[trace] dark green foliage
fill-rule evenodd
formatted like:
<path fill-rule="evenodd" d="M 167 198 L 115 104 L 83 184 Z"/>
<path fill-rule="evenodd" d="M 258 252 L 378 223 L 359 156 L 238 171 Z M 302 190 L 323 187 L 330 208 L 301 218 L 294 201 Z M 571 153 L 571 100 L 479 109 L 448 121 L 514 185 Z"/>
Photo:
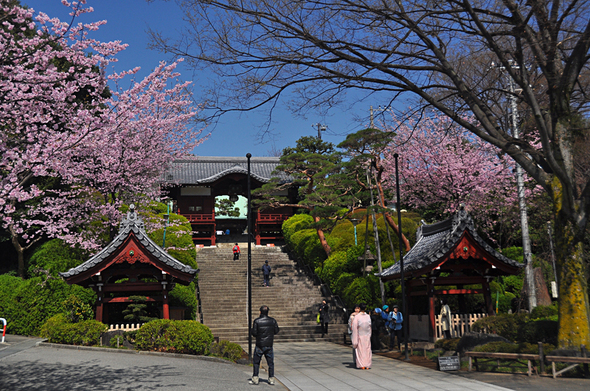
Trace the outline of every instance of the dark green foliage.
<path fill-rule="evenodd" d="M 283 222 L 282 229 L 283 235 L 285 240 L 288 245 L 290 245 L 291 238 L 294 233 L 304 229 L 310 228 L 314 221 L 312 216 L 305 214 L 298 214 L 291 217 L 287 220 Z"/>
<path fill-rule="evenodd" d="M 511 343 L 496 341 L 498 342 L 491 342 L 487 344 L 478 346 L 474 348 L 474 351 L 480 352 L 493 353 L 510 353 L 533 354 L 538 354 L 539 348 L 537 343 Z M 543 344 L 543 348 L 544 354 L 548 354 L 555 349 L 555 346 L 550 344 Z"/>
<path fill-rule="evenodd" d="M 243 350 L 240 345 L 222 339 L 219 343 L 212 343 L 210 347 L 210 355 L 213 356 L 222 358 L 233 362 L 237 362 L 242 356 Z"/>
<path fill-rule="evenodd" d="M 558 314 L 558 310 L 557 305 L 552 305 L 550 306 L 538 306 L 533 309 L 531 313 L 530 318 L 532 320 L 542 319 L 557 320 L 556 318 L 554 319 Z"/>
<path fill-rule="evenodd" d="M 518 330 L 517 339 L 518 341 L 532 343 L 543 342 L 548 343 L 553 345 L 557 345 L 558 325 L 557 320 L 531 320 L 522 325 Z"/>
<path fill-rule="evenodd" d="M 329 284 L 331 289 L 334 291 L 336 282 L 339 276 L 346 270 L 347 262 L 346 252 L 333 252 L 329 258 L 325 260 L 322 267 L 316 269 L 316 272 L 321 279 Z"/>
<path fill-rule="evenodd" d="M 365 303 L 370 306 L 372 305 L 375 297 L 374 293 L 375 291 L 374 286 L 374 282 L 370 278 L 366 277 L 357 277 L 344 289 L 343 294 L 343 299 L 348 303 Z"/>
<path fill-rule="evenodd" d="M 313 269 L 314 269 L 321 265 L 326 257 L 326 255 L 322 247 L 316 229 L 305 229 L 295 232 L 291 237 L 291 243 L 290 247 L 294 253 L 297 259 L 301 260 Z"/>
<path fill-rule="evenodd" d="M 475 322 L 472 327 L 472 330 L 476 332 L 483 332 L 483 330 L 487 328 L 487 332 L 497 334 L 511 341 L 517 341 L 518 329 L 528 320 L 528 314 L 521 313 L 519 314 L 499 314 L 495 316 L 489 316 Z"/>
<path fill-rule="evenodd" d="M 451 339 L 440 339 L 435 342 L 435 348 L 444 349 L 442 350 L 449 351 L 456 351 L 457 349 L 457 344 L 459 343 L 460 339 L 461 338 L 453 338 Z"/>
<path fill-rule="evenodd" d="M 53 239 L 40 246 L 33 254 L 30 258 L 28 272 L 30 276 L 39 275 L 38 269 L 42 269 L 48 271 L 52 276 L 57 276 L 59 272 L 64 272 L 81 264 L 89 258 L 89 254 L 81 249 L 71 247 L 59 239 Z"/>
<path fill-rule="evenodd" d="M 158 319 L 145 324 L 138 330 L 135 338 L 136 348 L 143 350 L 179 353 L 201 355 L 207 355 L 210 344 L 213 340 L 213 336 L 208 327 L 195 321 L 189 320 L 178 321 L 174 320 Z"/>
<path fill-rule="evenodd" d="M 135 323 L 146 323 L 157 318 L 148 316 L 147 306 L 147 297 L 143 296 L 139 296 L 130 296 L 129 298 L 132 302 L 128 305 L 126 309 L 122 311 L 125 321 Z"/>
<path fill-rule="evenodd" d="M 95 316 L 93 307 L 87 303 L 83 302 L 78 296 L 70 295 L 64 302 L 63 304 L 66 316 L 69 322 L 74 323 L 86 320 L 92 320 Z"/>
<path fill-rule="evenodd" d="M 198 302 L 195 293 L 195 283 L 191 282 L 188 286 L 177 284 L 175 286 L 169 294 L 170 302 L 170 306 L 188 307 L 185 313 L 185 320 L 195 319 L 198 306 Z"/>
<path fill-rule="evenodd" d="M 7 332 L 20 335 L 39 335 L 41 326 L 51 317 L 65 311 L 65 301 L 72 296 L 77 297 L 83 303 L 93 307 L 96 299 L 95 293 L 90 289 L 83 288 L 77 285 L 69 285 L 61 279 L 46 279 L 42 277 L 34 277 L 27 280 L 7 275 L 0 275 L 0 314 L 8 320 Z"/>
<path fill-rule="evenodd" d="M 166 251 L 177 260 L 193 268 L 198 268 L 196 261 L 196 250 L 192 240 L 192 229 L 190 224 L 187 219 L 183 216 L 171 213 L 169 219 L 169 223 L 166 229 Z M 164 229 L 162 228 L 148 233 L 148 235 L 154 242 L 160 246 L 163 244 L 163 239 Z M 156 217 L 151 217 L 164 220 L 164 212 Z"/>
<path fill-rule="evenodd" d="M 48 319 L 41 329 L 42 336 L 48 338 L 49 342 L 53 343 L 89 346 L 98 345 L 101 334 L 107 330 L 107 326 L 95 320 L 87 320 L 76 323 L 70 323 L 64 314 L 59 314 Z"/>
<path fill-rule="evenodd" d="M 215 214 L 219 216 L 238 217 L 240 216 L 240 209 L 237 207 L 235 207 L 235 203 L 229 199 L 225 198 L 215 198 Z"/>
<path fill-rule="evenodd" d="M 533 344 L 540 342 L 545 342 L 553 345 L 557 345 L 557 321 L 545 319 L 533 319 L 531 315 L 524 313 L 518 314 L 501 314 L 484 318 L 479 320 L 473 324 L 472 330 L 476 332 L 482 332 L 487 328 L 487 333 L 494 333 L 512 341 L 525 342 Z M 536 312 L 539 315 L 544 314 L 553 317 L 551 307 L 545 307 Z"/>
<path fill-rule="evenodd" d="M 123 335 L 115 335 L 110 339 L 109 346 L 115 348 L 121 348 L 124 346 L 125 336 Z"/>

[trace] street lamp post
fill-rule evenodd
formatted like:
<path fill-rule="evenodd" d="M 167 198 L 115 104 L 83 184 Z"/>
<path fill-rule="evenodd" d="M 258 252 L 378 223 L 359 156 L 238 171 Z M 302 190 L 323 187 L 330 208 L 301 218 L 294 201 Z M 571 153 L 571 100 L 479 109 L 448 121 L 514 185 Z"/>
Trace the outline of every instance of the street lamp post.
<path fill-rule="evenodd" d="M 403 323 L 404 344 L 405 348 L 405 360 L 409 362 L 408 343 L 408 329 L 409 321 L 408 323 L 409 316 L 406 311 L 407 305 L 406 306 L 405 286 L 404 265 L 404 261 L 402 253 L 402 244 L 403 242 L 402 235 L 401 204 L 400 197 L 399 178 L 398 161 L 399 154 L 395 153 L 394 155 L 395 163 L 396 187 L 397 204 L 396 206 L 398 217 L 399 250 L 400 260 L 400 273 L 402 296 L 402 314 L 404 314 Z"/>
<path fill-rule="evenodd" d="M 248 354 L 250 359 L 252 359 L 252 337 L 251 333 L 252 321 L 252 296 L 251 273 L 251 182 L 250 184 L 251 169 L 250 160 L 252 155 L 248 152 L 246 156 L 247 158 L 247 194 L 248 198 L 247 213 L 247 222 L 248 242 L 247 265 L 247 279 L 248 303 L 247 307 L 248 315 Z"/>

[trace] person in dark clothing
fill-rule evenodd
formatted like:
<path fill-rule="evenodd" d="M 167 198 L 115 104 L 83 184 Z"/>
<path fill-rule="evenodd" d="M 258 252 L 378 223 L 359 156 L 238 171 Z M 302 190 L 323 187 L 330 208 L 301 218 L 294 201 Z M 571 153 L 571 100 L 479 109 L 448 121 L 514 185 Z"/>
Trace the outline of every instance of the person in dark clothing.
<path fill-rule="evenodd" d="M 330 317 L 329 306 L 324 299 L 321 304 L 319 310 L 321 327 L 322 331 L 322 336 L 323 338 L 325 334 L 328 334 L 328 324 L 330 320 Z"/>
<path fill-rule="evenodd" d="M 237 260 L 239 260 L 240 254 L 240 248 L 238 244 L 239 243 L 235 243 L 235 244 L 232 250 L 233 251 L 234 261 Z"/>
<path fill-rule="evenodd" d="M 372 311 L 371 317 L 371 326 L 372 330 L 371 339 L 371 350 L 376 351 L 381 349 L 380 334 L 381 328 L 383 327 L 383 323 L 381 315 L 381 308 L 377 308 Z"/>
<path fill-rule="evenodd" d="M 271 268 L 269 265 L 268 260 L 266 260 L 264 265 L 262 266 L 263 278 L 264 279 L 263 284 L 264 286 L 269 287 L 270 285 L 270 278 Z"/>
<path fill-rule="evenodd" d="M 254 320 L 251 331 L 251 335 L 256 338 L 256 346 L 253 355 L 253 375 L 249 383 L 255 385 L 259 384 L 259 369 L 261 360 L 263 355 L 265 356 L 268 367 L 268 373 L 269 377 L 268 381 L 270 385 L 275 385 L 274 370 L 274 360 L 273 347 L 274 335 L 279 334 L 279 327 L 275 319 L 268 316 L 269 310 L 268 306 L 264 305 L 260 307 L 260 317 Z"/>

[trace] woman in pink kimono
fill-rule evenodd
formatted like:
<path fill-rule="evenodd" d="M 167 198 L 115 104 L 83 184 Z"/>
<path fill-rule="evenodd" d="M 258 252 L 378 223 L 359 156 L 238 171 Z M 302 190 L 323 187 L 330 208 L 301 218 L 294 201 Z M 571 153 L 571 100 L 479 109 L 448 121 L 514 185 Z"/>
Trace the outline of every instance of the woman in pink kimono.
<path fill-rule="evenodd" d="M 360 313 L 355 316 L 352 323 L 352 345 L 356 353 L 356 367 L 362 369 L 370 369 L 372 362 L 371 341 L 370 343 L 371 335 L 371 320 L 369 315 L 365 313 L 366 308 L 366 304 L 362 303 L 359 305 L 360 309 Z"/>

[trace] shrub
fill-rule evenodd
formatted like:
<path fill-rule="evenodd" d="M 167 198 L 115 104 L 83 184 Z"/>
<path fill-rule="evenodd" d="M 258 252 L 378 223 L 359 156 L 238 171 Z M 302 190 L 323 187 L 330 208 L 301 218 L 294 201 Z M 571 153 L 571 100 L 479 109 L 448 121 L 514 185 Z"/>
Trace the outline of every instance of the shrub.
<path fill-rule="evenodd" d="M 483 345 L 478 346 L 474 348 L 474 351 L 490 353 L 511 353 L 534 354 L 538 354 L 539 348 L 537 343 L 523 343 L 515 344 L 517 343 L 495 342 L 490 342 L 490 343 Z M 543 344 L 543 348 L 544 354 L 548 354 L 555 349 L 555 346 L 550 344 Z"/>
<path fill-rule="evenodd" d="M 553 317 L 558 315 L 558 309 L 556 305 L 552 305 L 550 306 L 538 306 L 534 308 L 531 312 L 530 319 L 534 320 L 541 319 L 551 319 L 551 321 Z"/>
<path fill-rule="evenodd" d="M 70 295 L 64 302 L 63 304 L 68 321 L 75 323 L 85 320 L 92 320 L 95 316 L 94 312 L 93 307 L 88 304 L 84 302 L 78 297 L 74 295 Z"/>
<path fill-rule="evenodd" d="M 60 239 L 53 239 L 40 246 L 32 255 L 30 259 L 28 271 L 29 275 L 38 275 L 37 269 L 47 270 L 52 276 L 57 276 L 59 272 L 64 272 L 81 264 L 89 258 L 89 254 L 78 248 L 72 248 Z"/>
<path fill-rule="evenodd" d="M 373 290 L 370 279 L 367 277 L 356 277 L 352 282 L 344 291 L 343 294 L 344 300 L 348 303 L 365 303 L 369 306 L 373 305 L 374 297 Z"/>
<path fill-rule="evenodd" d="M 509 340 L 513 341 L 517 341 L 518 332 L 519 328 L 528 320 L 528 314 L 520 313 L 522 314 L 499 314 L 495 316 L 490 316 L 481 319 L 475 322 L 472 327 L 472 330 L 476 332 L 483 332 L 483 330 L 487 328 L 488 332 L 497 334 Z"/>
<path fill-rule="evenodd" d="M 179 261 L 193 268 L 198 268 L 196 261 L 196 250 L 192 240 L 192 229 L 190 224 L 187 219 L 183 216 L 171 213 L 169 224 L 166 229 L 166 252 Z M 161 245 L 163 241 L 164 228 L 160 228 L 148 233 L 148 235 L 156 244 Z M 160 213 L 155 219 L 164 221 L 164 213 Z"/>
<path fill-rule="evenodd" d="M 213 356 L 223 358 L 231 361 L 236 362 L 241 358 L 243 350 L 240 345 L 224 340 L 223 340 L 218 343 L 212 343 L 210 346 L 210 354 Z"/>
<path fill-rule="evenodd" d="M 182 306 L 187 307 L 187 311 L 185 311 L 185 320 L 195 319 L 197 311 L 198 306 L 198 302 L 195 295 L 195 284 L 196 283 L 192 282 L 188 285 L 184 285 L 176 284 L 170 293 L 169 292 L 170 304 L 172 306 Z"/>
<path fill-rule="evenodd" d="M 0 278 L 0 312 L 8 321 L 7 332 L 20 335 L 39 335 L 41 326 L 51 317 L 64 311 L 65 302 L 72 296 L 78 298 L 81 302 L 91 306 L 95 303 L 96 296 L 93 290 L 76 285 L 69 285 L 61 279 L 45 279 L 45 277 L 34 277 L 27 280 L 3 274 Z"/>
<path fill-rule="evenodd" d="M 557 345 L 558 322 L 556 321 L 541 319 L 543 320 L 531 320 L 520 326 L 517 335 L 517 340 L 521 342 L 527 342 L 535 345 L 538 342 L 545 342 L 553 345 Z"/>
<path fill-rule="evenodd" d="M 457 345 L 460 340 L 460 338 L 454 338 L 450 339 L 440 339 L 435 342 L 435 347 L 437 348 L 441 348 L 446 351 L 456 351 L 457 349 Z"/>
<path fill-rule="evenodd" d="M 337 252 L 331 254 L 329 258 L 324 262 L 323 267 L 318 268 L 318 273 L 319 277 L 324 281 L 329 282 L 330 288 L 333 289 L 335 288 L 335 283 L 337 279 L 343 272 L 346 266 L 346 261 L 347 261 L 345 252 Z"/>
<path fill-rule="evenodd" d="M 52 343 L 69 344 L 87 346 L 98 345 L 101 334 L 107 330 L 107 326 L 102 323 L 95 320 L 87 320 L 76 323 L 71 323 L 67 321 L 67 317 L 63 314 L 58 314 L 48 319 L 41 328 L 41 335 L 46 338 Z"/>
<path fill-rule="evenodd" d="M 124 346 L 124 343 L 125 339 L 124 335 L 116 335 L 110 339 L 109 346 L 115 348 L 120 348 Z"/>
<path fill-rule="evenodd" d="M 213 340 L 213 336 L 209 328 L 195 321 L 186 320 L 182 321 L 159 319 L 144 324 L 138 331 L 135 337 L 136 348 L 143 350 L 169 352 L 202 355 L 208 354 L 208 350 L 210 345 Z"/>
<path fill-rule="evenodd" d="M 283 235 L 287 244 L 292 248 L 290 244 L 291 238 L 293 234 L 299 231 L 304 229 L 308 229 L 313 223 L 313 218 L 309 215 L 303 214 L 299 214 L 291 217 L 283 223 L 282 227 Z"/>

